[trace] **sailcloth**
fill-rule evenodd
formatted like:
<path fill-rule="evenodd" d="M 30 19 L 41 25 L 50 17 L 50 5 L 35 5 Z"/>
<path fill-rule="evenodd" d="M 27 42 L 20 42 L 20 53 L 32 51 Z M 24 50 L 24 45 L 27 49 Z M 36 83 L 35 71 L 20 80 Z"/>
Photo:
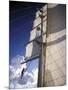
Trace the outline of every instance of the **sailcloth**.
<path fill-rule="evenodd" d="M 43 10 L 45 15 L 46 15 L 44 19 L 43 20 L 43 41 L 42 41 L 41 41 L 40 37 L 41 37 L 41 32 L 39 31 L 37 31 L 37 27 L 40 27 L 41 29 L 41 20 L 38 13 L 40 12 L 38 10 L 36 13 L 36 17 L 33 23 L 33 29 L 30 33 L 30 38 L 29 42 L 31 42 L 27 44 L 26 49 L 26 53 L 25 57 L 30 58 L 34 56 L 35 56 L 39 55 L 41 51 L 40 46 L 36 41 L 37 39 L 40 43 L 40 41 L 43 42 L 46 42 L 46 49 L 45 54 L 46 52 L 45 61 L 46 59 L 45 64 L 45 77 L 44 75 L 45 86 L 52 86 L 65 85 L 66 81 L 66 28 L 65 24 L 66 20 L 65 13 L 66 15 L 65 9 L 65 5 L 64 5 L 48 4 L 48 8 L 47 10 L 47 5 L 43 6 Z M 47 32 L 47 39 L 46 36 L 46 30 Z M 39 38 L 37 38 L 38 36 Z"/>
<path fill-rule="evenodd" d="M 54 7 L 51 8 L 49 7 L 53 5 L 49 4 L 48 7 L 48 23 L 47 40 L 46 55 L 46 61 L 45 66 L 46 64 L 45 73 L 46 73 L 45 76 L 45 85 L 48 86 L 56 86 L 65 85 L 66 81 L 66 30 L 65 21 L 66 23 L 65 19 L 66 21 L 65 15 L 66 17 L 65 13 L 66 15 L 65 9 L 65 5 L 57 5 L 53 4 Z"/>
<path fill-rule="evenodd" d="M 41 43 L 42 41 L 41 41 L 41 18 L 39 17 L 39 14 L 40 13 L 39 10 L 36 12 L 36 17 L 35 17 L 35 20 L 33 21 L 33 28 L 32 31 L 30 32 L 30 39 L 29 39 L 29 43 L 27 44 L 27 46 L 26 46 L 26 55 L 25 56 L 26 58 L 31 59 L 33 57 L 39 56 L 40 53 L 40 49 L 41 49 L 40 45 L 37 43 L 37 41 L 40 43 Z M 47 24 L 47 5 L 44 6 L 43 8 L 44 14 L 45 16 L 43 20 L 43 25 L 45 26 L 43 27 L 43 42 L 45 42 L 46 39 L 46 35 L 45 36 L 46 28 L 45 28 Z M 39 27 L 40 29 L 39 31 L 37 29 Z M 36 40 L 38 40 L 36 41 Z"/>

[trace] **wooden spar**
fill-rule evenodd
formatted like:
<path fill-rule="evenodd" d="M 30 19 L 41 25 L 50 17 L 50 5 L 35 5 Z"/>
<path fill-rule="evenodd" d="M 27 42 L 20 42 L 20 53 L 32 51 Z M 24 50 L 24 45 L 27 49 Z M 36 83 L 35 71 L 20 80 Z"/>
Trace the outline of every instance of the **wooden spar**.
<path fill-rule="evenodd" d="M 36 56 L 32 56 L 31 58 L 25 58 L 25 61 L 23 62 L 20 63 L 22 64 L 35 60 L 37 58 L 39 58 L 39 55 L 34 55 Z"/>
<path fill-rule="evenodd" d="M 41 36 L 46 34 L 46 32 L 41 35 L 30 41 L 26 44 L 26 45 L 34 41 L 35 41 L 41 37 L 43 37 Z"/>

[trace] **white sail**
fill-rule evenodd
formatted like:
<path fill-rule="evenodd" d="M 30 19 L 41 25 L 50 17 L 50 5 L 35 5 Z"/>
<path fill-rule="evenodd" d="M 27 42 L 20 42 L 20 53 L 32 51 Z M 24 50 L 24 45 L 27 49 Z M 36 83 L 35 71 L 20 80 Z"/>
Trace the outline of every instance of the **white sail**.
<path fill-rule="evenodd" d="M 43 32 L 45 33 L 46 31 L 46 27 L 48 27 L 47 30 L 47 42 L 46 41 L 46 33 L 45 35 L 44 33 L 43 40 L 43 42 L 46 42 L 47 44 L 46 49 L 45 53 L 46 51 L 45 61 L 46 59 L 45 66 L 45 86 L 53 86 L 64 85 L 66 82 L 66 38 L 65 40 L 66 34 L 66 30 L 65 21 L 66 23 L 65 18 L 66 20 L 65 15 L 65 5 L 49 4 L 48 5 L 48 11 L 44 13 L 46 13 L 49 15 L 46 15 L 45 19 L 44 17 L 43 26 Z M 35 55 L 38 55 L 40 52 L 40 46 L 34 41 L 31 40 L 33 40 L 37 37 L 41 35 L 41 34 L 40 30 L 38 33 L 37 31 L 37 27 L 38 25 L 41 29 L 41 24 L 40 26 L 41 21 L 38 15 L 39 11 L 37 11 L 36 14 L 36 18 L 33 23 L 33 29 L 30 33 L 30 40 L 28 40 L 33 42 L 30 42 L 26 47 L 26 54 L 25 56 L 30 58 Z M 44 8 L 44 11 L 46 11 L 47 7 L 46 5 L 42 8 Z M 39 37 L 39 41 L 41 41 L 40 39 Z"/>
<path fill-rule="evenodd" d="M 29 41 L 30 43 L 27 44 L 27 46 L 26 46 L 26 55 L 25 56 L 26 58 L 31 58 L 31 57 L 36 55 L 36 56 L 40 54 L 40 45 L 35 41 L 38 40 L 39 42 L 42 42 L 41 40 L 41 20 L 39 16 L 39 11 L 36 12 L 36 17 L 35 20 L 33 21 L 33 30 L 30 32 L 30 40 Z M 46 41 L 46 37 L 45 37 L 46 35 L 44 33 L 46 32 L 46 28 L 45 28 L 47 24 L 47 20 L 46 19 L 47 19 L 47 11 L 46 10 L 47 10 L 47 5 L 46 5 L 43 8 L 44 13 L 46 16 L 44 17 L 44 19 L 43 19 L 43 24 L 45 27 L 43 27 L 43 33 L 44 35 L 43 35 L 43 42 L 45 42 Z M 37 31 L 37 27 L 40 27 L 40 30 L 39 31 Z M 37 38 L 38 36 L 39 38 Z M 34 41 L 32 41 L 33 39 Z M 46 11 L 46 12 L 45 12 Z M 39 36 L 40 36 L 40 37 Z M 37 39 L 36 38 L 37 38 Z M 36 39 L 36 40 L 35 40 Z"/>
<path fill-rule="evenodd" d="M 66 48 L 66 38 L 65 40 L 66 34 L 66 30 L 65 21 L 66 23 L 65 18 L 66 20 L 65 15 L 66 17 L 65 12 L 65 6 L 63 5 L 56 5 L 56 6 L 52 8 L 48 8 L 48 29 L 47 33 L 48 31 L 47 35 L 48 33 L 47 37 L 47 41 L 46 56 L 46 61 L 45 65 L 46 65 L 45 71 L 46 75 L 45 76 L 45 80 L 46 86 L 56 86 L 65 85 L 66 81 L 66 50 L 65 52 Z M 48 5 L 52 6 L 51 4 Z"/>

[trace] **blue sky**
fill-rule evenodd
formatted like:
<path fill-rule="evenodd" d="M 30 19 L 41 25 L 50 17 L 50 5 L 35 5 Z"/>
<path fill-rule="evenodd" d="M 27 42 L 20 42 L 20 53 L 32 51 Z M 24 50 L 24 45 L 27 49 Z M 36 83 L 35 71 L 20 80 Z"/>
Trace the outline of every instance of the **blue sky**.
<path fill-rule="evenodd" d="M 9 33 L 10 37 L 9 35 L 10 39 L 10 44 L 9 42 L 10 46 L 9 44 L 10 52 L 10 59 L 17 55 L 17 54 L 21 55 L 25 55 L 25 44 L 29 41 L 30 31 L 32 30 L 33 22 L 33 21 L 35 17 L 35 13 L 37 10 L 37 8 L 42 7 L 40 6 L 44 4 L 34 3 L 16 2 L 13 1 L 13 3 L 11 0 L 10 5 L 10 35 Z"/>
<path fill-rule="evenodd" d="M 33 22 L 34 18 L 35 20 L 35 14 L 37 10 L 37 8 L 39 8 L 43 5 L 45 4 L 37 3 L 29 3 L 25 2 L 27 3 L 23 2 L 14 2 L 10 1 L 10 10 L 9 8 L 10 12 L 10 19 L 9 26 L 10 24 L 9 30 L 10 28 L 9 35 L 9 39 L 10 37 L 9 42 L 9 52 L 10 62 L 11 64 L 11 59 L 17 55 L 20 55 L 24 56 L 25 54 L 25 46 L 26 48 L 25 44 L 29 41 L 30 31 L 32 30 Z M 31 70 L 36 64 L 37 62 L 38 64 L 38 60 L 34 60 L 33 62 L 32 60 L 32 64 L 29 68 L 29 71 L 31 71 Z M 29 62 L 27 65 L 28 67 Z"/>
<path fill-rule="evenodd" d="M 43 7 L 41 6 L 45 4 L 37 3 L 32 3 L 22 2 L 18 2 L 10 1 L 10 7 L 9 12 L 10 10 L 9 15 L 10 15 L 9 22 L 9 61 L 10 67 L 14 67 L 10 69 L 10 73 L 11 72 L 13 73 L 10 75 L 10 80 L 13 76 L 16 75 L 15 79 L 17 76 L 16 74 L 17 71 L 19 73 L 19 75 L 21 71 L 19 72 L 17 70 L 21 69 L 19 68 L 21 67 L 17 67 L 17 66 L 19 66 L 18 64 L 16 67 L 18 68 L 16 70 L 16 72 L 14 72 L 13 71 L 15 68 L 14 64 L 12 65 L 11 61 L 12 61 L 16 60 L 15 63 L 16 61 L 16 63 L 18 62 L 19 63 L 17 60 L 18 60 L 17 58 L 14 57 L 18 56 L 25 56 L 25 51 L 26 43 L 29 42 L 30 32 L 31 31 L 33 26 L 33 22 L 35 18 L 35 14 L 37 10 L 37 8 Z M 25 76 L 22 78 L 25 78 L 26 82 L 26 85 L 28 81 L 29 82 L 29 80 L 27 78 L 27 76 L 31 77 L 33 81 L 34 84 L 34 81 L 37 85 L 36 80 L 39 78 L 35 77 L 39 75 L 38 74 L 36 71 L 38 70 L 38 60 L 40 59 L 34 59 L 36 60 L 31 60 L 33 61 L 29 62 L 26 64 L 27 68 L 25 73 L 27 72 L 26 78 Z M 16 85 L 19 84 L 19 85 L 23 86 L 20 84 L 22 82 L 20 81 L 20 83 L 18 83 L 17 83 L 19 80 L 19 79 L 15 80 L 17 79 L 14 80 L 13 77 L 12 80 L 11 79 L 10 81 L 10 85 L 12 88 L 12 84 L 15 88 L 15 86 L 14 82 L 16 82 Z M 32 75 L 33 75 L 33 77 L 29 76 Z M 20 61 L 21 61 L 20 57 L 19 59 Z M 23 84 L 23 79 L 22 81 Z M 32 86 L 32 81 L 31 84 Z M 12 58 L 14 58 L 16 59 L 14 59 Z M 18 77 L 20 78 L 20 76 Z"/>

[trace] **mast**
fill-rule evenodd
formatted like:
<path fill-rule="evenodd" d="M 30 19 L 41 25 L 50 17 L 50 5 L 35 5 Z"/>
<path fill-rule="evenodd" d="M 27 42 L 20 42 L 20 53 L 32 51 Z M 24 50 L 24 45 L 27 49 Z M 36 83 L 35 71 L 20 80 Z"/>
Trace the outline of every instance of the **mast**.
<path fill-rule="evenodd" d="M 39 62 L 39 66 L 38 77 L 38 85 L 36 86 L 40 87 L 44 87 L 45 85 L 45 61 L 46 57 L 45 59 L 46 46 L 46 42 L 47 41 L 43 42 L 43 20 L 45 16 L 44 14 L 43 7 L 40 11 L 41 14 L 39 14 L 41 21 L 41 50 Z M 46 37 L 45 38 L 46 40 Z"/>

